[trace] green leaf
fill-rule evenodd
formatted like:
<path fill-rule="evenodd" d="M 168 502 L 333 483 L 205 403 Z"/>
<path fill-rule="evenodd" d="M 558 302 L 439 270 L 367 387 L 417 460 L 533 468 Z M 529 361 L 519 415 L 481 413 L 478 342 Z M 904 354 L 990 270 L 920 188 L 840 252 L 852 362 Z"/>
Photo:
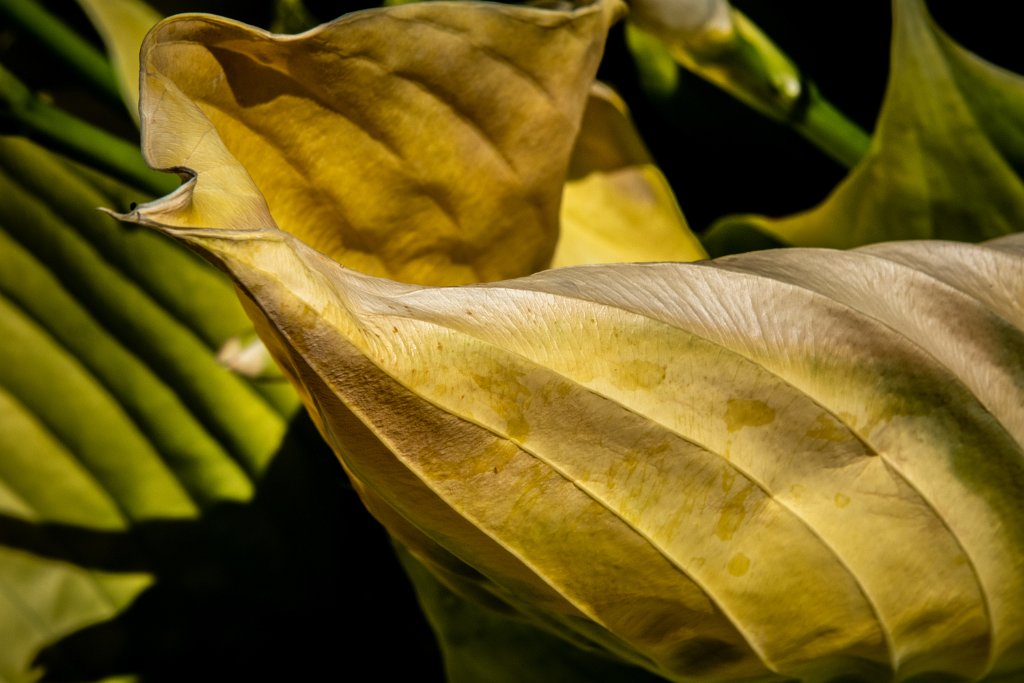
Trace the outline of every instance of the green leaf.
<path fill-rule="evenodd" d="M 704 240 L 714 255 L 743 249 L 742 244 L 734 244 L 736 236 L 756 229 L 789 245 L 845 248 L 884 240 L 933 238 L 978 241 L 1020 230 L 1024 223 L 1024 187 L 1020 174 L 1024 164 L 1024 79 L 985 62 L 958 45 L 934 24 L 921 0 L 894 1 L 894 29 L 890 81 L 870 152 L 822 204 L 806 212 L 778 219 L 752 215 L 729 216 L 715 224 Z"/>
<path fill-rule="evenodd" d="M 627 44 L 636 64 L 640 84 L 649 95 L 660 100 L 666 100 L 677 90 L 679 79 L 679 67 L 666 46 L 656 37 L 636 27 L 635 23 L 627 22 L 625 32 Z"/>
<path fill-rule="evenodd" d="M 33 524 L 60 523 L 96 530 L 125 532 L 131 524 L 157 519 L 190 519 L 215 502 L 248 500 L 253 494 L 253 476 L 263 469 L 284 433 L 284 417 L 255 391 L 214 363 L 210 341 L 247 326 L 229 302 L 230 287 L 194 257 L 166 242 L 120 228 L 89 207 L 111 202 L 65 163 L 20 139 L 0 138 L 0 190 L 6 198 L 0 209 L 0 324 L 6 342 L 0 348 L 2 479 L 6 516 Z M 2 648 L 0 669 L 9 680 L 26 680 L 29 661 L 40 648 L 68 632 L 119 613 L 154 577 L 136 571 L 119 576 L 29 555 L 16 548 L 5 550 L 0 570 L 19 608 L 0 611 L 25 623 L 3 620 L 3 628 L 33 635 L 14 647 Z M 254 426 L 231 422 L 238 419 L 253 420 Z M 168 307 L 192 325 L 175 318 Z"/>

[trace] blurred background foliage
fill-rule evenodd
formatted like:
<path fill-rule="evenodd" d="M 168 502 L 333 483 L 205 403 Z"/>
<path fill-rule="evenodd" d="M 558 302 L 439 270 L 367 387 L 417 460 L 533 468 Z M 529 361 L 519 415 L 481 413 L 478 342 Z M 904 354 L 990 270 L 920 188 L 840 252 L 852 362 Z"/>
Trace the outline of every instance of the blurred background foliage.
<path fill-rule="evenodd" d="M 4 511 L 0 515 L 0 577 L 1 610 L 34 599 L 18 591 L 41 576 L 31 557 L 45 558 L 53 567 L 82 566 L 98 585 L 108 585 L 117 617 L 41 622 L 34 640 L 0 630 L 0 681 L 166 680 L 312 680 L 329 671 L 348 677 L 366 662 L 383 676 L 428 681 L 446 679 L 437 640 L 447 653 L 450 680 L 644 681 L 651 677 L 568 649 L 546 635 L 461 601 L 404 558 L 428 615 L 426 619 L 385 535 L 363 509 L 334 459 L 292 397 L 265 381 L 246 381 L 234 390 L 251 393 L 277 426 L 252 437 L 254 489 L 234 496 L 211 490 L 210 480 L 199 477 L 192 497 L 210 496 L 199 512 L 165 516 L 124 511 L 132 524 L 102 528 L 76 523 L 74 511 L 35 523 Z M 200 267 L 188 254 L 148 233 L 143 236 L 83 208 L 104 205 L 124 209 L 147 194 L 40 151 L 41 167 L 19 143 L 5 142 L 0 154 L 3 295 L 17 304 L 18 291 L 53 285 L 54 295 L 40 303 L 37 289 L 18 305 L 41 326 L 66 289 L 81 299 L 62 308 L 81 312 L 82 322 L 54 333 L 66 347 L 92 343 L 83 329 L 113 336 L 127 361 L 155 367 L 153 338 L 130 324 L 137 311 L 112 312 L 121 284 L 90 289 L 107 264 L 85 267 L 75 251 L 95 246 L 118 274 L 129 274 L 155 303 L 154 321 L 165 314 L 199 338 L 205 363 L 231 335 L 246 333 L 246 323 L 213 307 L 194 309 L 144 276 L 151 265 L 180 262 L 183 272 Z M 749 212 L 773 216 L 804 210 L 822 201 L 848 171 L 783 125 L 767 119 L 701 79 L 681 70 L 672 93 L 655 92 L 641 83 L 621 25 L 613 31 L 599 77 L 613 84 L 629 105 L 638 128 L 672 186 L 691 226 L 700 233 L 723 215 Z M 734 2 L 774 40 L 837 107 L 870 132 L 882 101 L 888 69 L 891 9 L 887 1 L 838 4 L 797 0 Z M 102 96 L 40 43 L 0 15 L 0 62 L 46 101 L 134 145 L 139 137 L 134 123 L 117 98 Z M 1012 71 L 1024 71 L 1015 22 L 992 17 L 998 3 L 929 2 L 936 22 L 967 48 Z M 264 27 L 279 25 L 290 2 L 268 0 L 152 1 L 163 16 L 192 10 L 219 14 Z M 5 317 L 0 385 L 9 388 L 20 381 L 14 367 L 32 368 L 38 357 L 22 352 L 31 335 L 12 317 Z M 49 0 L 40 3 L 99 49 L 103 47 L 89 20 L 72 0 Z M 373 4 L 306 0 L 307 19 L 318 23 Z M 57 612 L 79 609 L 71 582 L 52 590 L 50 606 Z M 16 463 L 13 421 L 0 423 L 0 460 Z M 207 379 L 186 363 L 174 391 L 186 396 Z M 230 449 L 234 435 L 212 423 L 202 425 Z M 110 385 L 126 365 L 92 369 Z M 71 414 L 75 396 L 67 395 L 54 404 Z M 14 123 L 0 115 L 0 134 L 15 133 Z M 134 405 L 129 391 L 127 412 L 145 413 L 144 399 Z M 29 669 L 21 654 L 42 646 Z M 70 391 L 55 366 L 56 390 Z M 16 478 L 0 464 L 0 481 Z M 71 500 L 49 502 L 55 511 Z"/>

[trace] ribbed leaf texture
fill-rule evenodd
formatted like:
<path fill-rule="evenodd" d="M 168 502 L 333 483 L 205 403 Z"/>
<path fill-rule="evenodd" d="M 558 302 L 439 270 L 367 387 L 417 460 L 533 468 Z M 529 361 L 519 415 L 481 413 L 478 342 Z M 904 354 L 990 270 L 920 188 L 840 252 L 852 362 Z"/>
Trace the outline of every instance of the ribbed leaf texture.
<path fill-rule="evenodd" d="M 1024 635 L 1020 611 L 1024 590 L 1021 554 L 1024 426 L 1021 238 L 980 246 L 935 242 L 887 244 L 856 252 L 797 250 L 759 253 L 702 264 L 613 265 L 562 269 L 488 286 L 430 289 L 398 284 L 347 271 L 286 234 L 270 230 L 239 237 L 211 229 L 172 232 L 211 254 L 239 281 L 268 346 L 305 394 L 307 406 L 379 519 L 430 562 L 441 546 L 480 573 L 484 590 L 674 680 L 727 680 L 776 674 L 812 681 L 867 669 L 868 680 L 941 672 L 970 679 L 1019 669 Z"/>
<path fill-rule="evenodd" d="M 290 42 L 200 16 L 172 20 L 153 31 L 144 49 L 143 146 L 152 163 L 192 175 L 179 191 L 126 216 L 181 239 L 232 275 L 259 334 L 293 383 L 371 512 L 455 591 L 527 616 L 551 631 L 676 681 L 799 680 L 1014 677 L 1024 666 L 1024 394 L 1024 242 L 1019 236 L 978 246 L 941 242 L 887 243 L 858 251 L 782 250 L 706 262 L 589 266 L 559 269 L 489 284 L 435 288 L 379 278 L 380 270 L 420 281 L 534 269 L 547 251 L 456 248 L 437 237 L 427 204 L 444 197 L 467 244 L 507 245 L 512 216 L 527 242 L 547 237 L 551 191 L 557 194 L 599 53 L 614 8 L 599 4 L 563 10 L 439 3 L 354 14 Z M 309 72 L 336 89 L 328 63 L 358 79 L 367 68 L 376 78 L 351 99 L 326 99 L 310 89 Z M 347 167 L 352 187 L 328 186 L 329 200 L 304 216 L 287 196 L 318 197 L 317 172 Z M 319 125 L 345 118 L 336 144 L 321 152 L 287 113 Z M 396 131 L 375 129 L 352 115 L 387 101 Z M 434 117 L 436 137 L 410 126 L 398 104 Z M 513 99 L 498 83 L 538 96 L 518 115 L 503 107 Z M 398 135 L 389 165 L 360 152 Z M 476 155 L 503 157 L 523 175 L 508 183 L 502 163 L 473 165 Z M 452 254 L 481 256 L 474 271 L 439 266 Z M 550 140 L 550 159 L 525 172 L 515 159 L 538 160 L 536 140 Z M 353 199 L 340 196 L 382 169 L 381 184 Z M 381 247 L 369 261 L 352 252 L 353 234 Z M 211 82 L 189 76 L 188 59 L 223 74 Z M 260 157 L 272 147 L 293 155 L 283 171 Z M 451 76 L 459 59 L 480 78 Z M 537 59 L 533 46 L 551 48 L 547 62 Z M 456 51 L 439 58 L 434 39 Z M 424 251 L 401 251 L 423 239 Z M 371 275 L 347 269 L 369 263 Z M 495 195 L 479 194 L 490 178 Z"/>

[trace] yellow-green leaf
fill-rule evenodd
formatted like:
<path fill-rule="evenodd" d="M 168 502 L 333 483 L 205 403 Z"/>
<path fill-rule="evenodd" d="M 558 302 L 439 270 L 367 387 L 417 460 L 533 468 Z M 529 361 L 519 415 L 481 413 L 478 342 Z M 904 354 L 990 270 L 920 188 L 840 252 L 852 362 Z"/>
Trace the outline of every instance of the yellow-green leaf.
<path fill-rule="evenodd" d="M 1000 288 L 975 295 L 972 282 L 942 279 L 900 263 L 900 246 L 868 252 L 779 251 L 710 263 L 595 266 L 556 270 L 491 286 L 425 289 L 354 274 L 274 228 L 246 233 L 172 228 L 167 230 L 213 256 L 240 284 L 270 350 L 305 394 L 307 406 L 350 473 L 373 498 L 493 582 L 492 593 L 514 606 L 523 606 L 631 661 L 674 680 L 786 676 L 814 680 L 866 670 L 872 677 L 949 674 L 976 680 L 991 671 L 1017 671 L 1024 644 L 1024 563 L 1021 559 L 1024 476 L 1024 332 L 999 312 L 1016 306 L 1024 259 L 998 246 L 946 250 L 958 270 L 1001 267 Z"/>
<path fill-rule="evenodd" d="M 135 120 L 139 122 L 139 52 L 146 34 L 162 17 L 142 0 L 78 0 L 79 4 L 89 17 L 104 43 L 111 60 L 121 93 L 126 106 Z"/>
<path fill-rule="evenodd" d="M 297 217 L 260 193 L 277 189 L 248 180 L 247 167 L 202 98 L 192 101 L 170 79 L 149 78 L 143 93 L 144 143 L 151 160 L 196 174 L 180 191 L 128 215 L 185 242 L 231 274 L 257 330 L 339 458 L 369 510 L 452 589 L 519 612 L 554 633 L 676 681 L 980 678 L 1018 675 L 1024 668 L 1024 340 L 1020 307 L 1024 257 L 1021 237 L 988 245 L 885 245 L 862 251 L 786 250 L 699 263 L 619 264 L 555 269 L 517 280 L 458 287 L 421 287 L 354 271 L 347 251 L 325 248 L 317 216 Z M 558 46 L 605 29 L 603 10 L 496 9 L 489 4 L 404 6 L 355 15 L 320 31 L 348 31 L 365 21 L 384 30 L 410 12 L 419 28 L 460 18 L 467 26 L 501 24 L 443 67 L 455 71 L 504 44 L 511 27 L 558 26 L 547 38 Z M 221 46 L 226 23 L 187 18 L 166 23 L 151 36 L 145 63 L 162 64 L 161 50 L 206 32 Z M 587 59 L 549 63 L 544 77 L 569 89 L 554 96 L 582 105 L 592 72 Z M 360 199 L 379 207 L 383 191 L 396 212 L 421 200 L 415 188 L 382 187 Z M 484 224 L 502 225 L 522 194 L 506 203 L 478 207 Z M 398 56 L 358 42 L 379 60 L 402 59 L 408 44 L 385 31 Z M 265 37 L 263 56 L 273 64 L 280 40 Z M 268 87 L 267 101 L 290 97 Z M 188 42 L 200 55 L 220 51 Z M 443 147 L 456 129 L 434 139 Z"/>
<path fill-rule="evenodd" d="M 548 265 L 557 240 L 559 200 L 569 156 L 608 26 L 619 6 L 608 1 L 561 12 L 490 4 L 417 4 L 356 13 L 294 38 L 274 35 L 224 19 L 200 15 L 174 17 L 151 32 L 144 50 L 143 149 L 152 166 L 187 170 L 200 174 L 169 204 L 151 219 L 178 226 L 216 225 L 252 229 L 275 224 L 353 268 L 406 281 L 447 285 L 527 274 Z"/>
<path fill-rule="evenodd" d="M 1020 230 L 1024 223 L 1024 187 L 1020 174 L 1024 164 L 1024 79 L 983 61 L 958 45 L 934 24 L 921 0 L 895 0 L 891 77 L 870 152 L 822 204 L 806 212 L 778 219 L 749 215 L 728 217 L 715 224 L 706 239 L 713 254 L 731 251 L 730 243 L 744 232 L 755 228 L 792 245 L 843 248 L 891 239 L 937 238 L 977 241 Z"/>
<path fill-rule="evenodd" d="M 595 263 L 655 261 L 689 261 L 706 258 L 706 253 L 685 222 L 668 183 L 652 160 L 630 119 L 626 105 L 616 93 L 602 84 L 595 84 L 592 88 L 572 157 L 561 209 L 561 231 L 552 263 L 554 267 Z"/>

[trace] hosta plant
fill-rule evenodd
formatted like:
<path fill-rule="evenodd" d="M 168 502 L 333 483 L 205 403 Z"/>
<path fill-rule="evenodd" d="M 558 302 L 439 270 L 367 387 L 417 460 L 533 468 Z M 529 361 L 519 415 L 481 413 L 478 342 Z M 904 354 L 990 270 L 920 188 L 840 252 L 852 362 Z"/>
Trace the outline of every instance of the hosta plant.
<path fill-rule="evenodd" d="M 1018 674 L 1024 666 L 1024 544 L 1023 243 L 1018 237 L 980 246 L 933 242 L 880 245 L 854 252 L 785 250 L 692 264 L 614 265 L 559 269 L 520 279 L 455 287 L 422 286 L 508 278 L 543 268 L 556 245 L 559 192 L 606 32 L 621 7 L 599 1 L 568 10 L 457 4 L 414 5 L 353 15 L 293 39 L 281 39 L 231 22 L 199 16 L 170 19 L 149 34 L 142 55 L 143 150 L 152 166 L 185 174 L 183 188 L 124 216 L 184 241 L 230 274 L 258 331 L 374 515 L 414 554 L 455 590 L 506 606 L 556 633 L 674 680 L 828 680 L 843 675 L 873 679 L 943 676 L 969 680 Z M 475 86 L 456 90 L 457 77 Z"/>
<path fill-rule="evenodd" d="M 4 140 L 0 289 L 6 345 L 1 366 L 0 577 L 4 582 L 0 628 L 15 644 L 0 655 L 0 675 L 16 680 L 79 680 L 128 673 L 155 680 L 195 676 L 175 660 L 181 635 L 151 626 L 176 596 L 242 615 L 267 578 L 284 586 L 268 604 L 280 613 L 318 599 L 309 571 L 342 572 L 316 550 L 318 527 L 295 521 L 318 513 L 299 493 L 317 474 L 274 474 L 318 447 L 293 416 L 295 398 L 261 364 L 254 327 L 371 513 L 394 537 L 446 652 L 451 680 L 773 681 L 1018 680 L 1024 673 L 1024 308 L 1024 241 L 1016 235 L 981 244 L 926 241 L 874 244 L 854 250 L 782 249 L 689 263 L 704 256 L 617 94 L 594 80 L 608 31 L 628 8 L 601 0 L 556 9 L 446 2 L 364 11 L 288 38 L 208 14 L 172 17 L 151 30 L 141 51 L 141 147 L 150 166 L 179 174 L 182 186 L 161 199 L 128 208 L 129 189 L 20 140 Z M 1019 85 L 937 33 L 919 2 L 897 2 L 894 77 L 873 148 L 826 206 L 777 230 L 761 219 L 732 219 L 716 229 L 716 244 L 732 245 L 744 222 L 808 245 L 852 246 L 893 236 L 944 236 L 976 240 L 1013 230 L 1019 197 L 1012 117 Z M 689 25 L 682 48 L 670 31 L 661 36 L 680 60 L 750 99 L 767 75 L 743 70 L 776 54 L 743 16 L 719 3 L 741 29 L 733 41 Z M 955 81 L 963 107 L 939 119 L 990 141 L 982 151 L 942 138 L 922 183 L 900 165 L 913 128 Z M 125 74 L 134 70 L 132 44 L 155 17 L 128 2 L 84 2 Z M 226 300 L 229 284 L 150 231 L 121 231 L 98 214 L 77 218 L 76 203 L 100 204 L 184 243 L 227 274 L 253 327 Z M 966 150 L 992 205 L 964 203 L 951 158 Z M 117 614 L 128 630 L 111 665 L 102 621 Z M 518 674 L 488 658 L 487 649 L 521 648 Z M 670 3 L 640 3 L 633 13 L 647 28 Z M 70 411 L 48 397 L 54 390 L 89 398 Z M 200 642 L 215 643 L 199 610 Z M 225 358 L 256 380 L 217 367 Z M 43 652 L 30 671 L 24 652 Z"/>

